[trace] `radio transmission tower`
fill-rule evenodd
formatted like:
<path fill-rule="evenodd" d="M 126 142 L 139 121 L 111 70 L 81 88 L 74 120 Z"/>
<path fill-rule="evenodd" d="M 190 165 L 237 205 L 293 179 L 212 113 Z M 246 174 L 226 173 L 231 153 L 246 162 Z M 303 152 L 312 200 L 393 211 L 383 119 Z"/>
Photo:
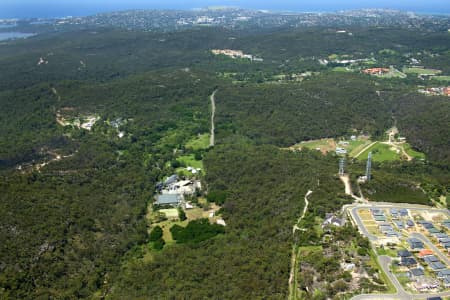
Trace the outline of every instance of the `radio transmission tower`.
<path fill-rule="evenodd" d="M 368 157 L 366 168 L 366 177 L 367 181 L 370 181 L 371 179 L 371 166 L 372 156 L 372 152 L 369 152 Z"/>
<path fill-rule="evenodd" d="M 345 159 L 346 158 L 340 158 L 339 163 L 339 175 L 342 176 L 344 175 Z"/>

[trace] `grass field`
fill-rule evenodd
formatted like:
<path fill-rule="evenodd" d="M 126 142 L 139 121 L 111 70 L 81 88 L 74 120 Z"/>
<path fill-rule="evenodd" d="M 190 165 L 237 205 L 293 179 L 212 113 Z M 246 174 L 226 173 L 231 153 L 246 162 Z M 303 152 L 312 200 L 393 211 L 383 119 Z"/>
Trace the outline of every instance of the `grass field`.
<path fill-rule="evenodd" d="M 368 158 L 368 153 L 372 151 L 372 160 L 375 161 L 379 162 L 386 161 L 392 161 L 399 160 L 400 158 L 400 153 L 395 152 L 397 151 L 391 149 L 391 146 L 385 144 L 377 143 L 362 153 L 358 158 L 358 159 L 365 160 Z"/>
<path fill-rule="evenodd" d="M 323 153 L 331 152 L 336 150 L 336 144 L 334 140 L 335 139 L 319 139 L 321 140 L 317 140 L 305 141 L 290 147 L 295 149 L 304 147 L 310 149 L 319 149 Z"/>
<path fill-rule="evenodd" d="M 207 149 L 209 146 L 210 139 L 210 135 L 208 134 L 201 134 L 187 142 L 185 147 L 188 149 L 196 150 Z"/>
<path fill-rule="evenodd" d="M 432 76 L 431 78 L 432 80 L 443 81 L 450 81 L 450 76 Z"/>
<path fill-rule="evenodd" d="M 167 244 L 171 244 L 175 243 L 175 242 L 172 237 L 170 230 L 171 227 L 176 224 L 184 227 L 187 226 L 188 222 L 188 220 L 183 221 L 176 222 L 170 221 L 166 221 L 155 224 L 158 225 L 163 229 L 163 238 L 166 243 Z"/>
<path fill-rule="evenodd" d="M 442 72 L 440 70 L 423 68 L 415 67 L 411 67 L 413 68 L 403 68 L 403 72 L 407 74 L 427 75 L 436 75 Z"/>
<path fill-rule="evenodd" d="M 365 147 L 371 143 L 371 141 L 369 140 L 365 140 L 359 139 L 355 141 L 349 141 L 349 145 L 346 148 L 349 154 L 349 156 L 353 157 L 354 156 Z"/>
<path fill-rule="evenodd" d="M 167 218 L 178 218 L 178 210 L 174 208 L 170 209 L 161 209 L 159 210 L 160 212 L 165 214 Z"/>
<path fill-rule="evenodd" d="M 353 72 L 352 70 L 347 68 L 348 67 L 334 67 L 332 70 L 335 72 Z"/>
<path fill-rule="evenodd" d="M 195 154 L 192 154 L 188 155 L 180 156 L 178 159 L 178 161 L 182 162 L 188 166 L 196 168 L 201 168 L 203 172 L 203 162 L 200 160 L 195 160 L 194 155 Z"/>

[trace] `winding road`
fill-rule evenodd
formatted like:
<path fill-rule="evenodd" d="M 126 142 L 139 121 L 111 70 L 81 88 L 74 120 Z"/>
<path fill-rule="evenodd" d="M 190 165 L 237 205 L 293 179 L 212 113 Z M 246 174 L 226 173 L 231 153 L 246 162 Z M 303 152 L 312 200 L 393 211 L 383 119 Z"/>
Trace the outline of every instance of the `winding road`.
<path fill-rule="evenodd" d="M 210 147 L 214 146 L 215 144 L 215 122 L 214 124 L 216 107 L 215 102 L 215 94 L 216 94 L 218 90 L 216 90 L 211 94 L 210 98 L 211 104 L 211 124 L 210 143 Z"/>

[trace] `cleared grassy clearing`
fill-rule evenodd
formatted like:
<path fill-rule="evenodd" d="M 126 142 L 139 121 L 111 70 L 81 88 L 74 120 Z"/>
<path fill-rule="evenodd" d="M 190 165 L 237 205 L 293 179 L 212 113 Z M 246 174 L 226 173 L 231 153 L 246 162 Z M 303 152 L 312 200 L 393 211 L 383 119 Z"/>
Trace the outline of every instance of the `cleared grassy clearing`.
<path fill-rule="evenodd" d="M 162 213 L 164 213 L 165 214 L 167 218 L 178 218 L 178 210 L 174 208 L 172 209 L 162 209 L 158 211 Z"/>
<path fill-rule="evenodd" d="M 432 80 L 443 81 L 450 81 L 450 76 L 432 76 L 431 78 Z"/>
<path fill-rule="evenodd" d="M 210 135 L 206 133 L 207 134 L 201 134 L 187 142 L 185 147 L 188 149 L 197 150 L 206 149 L 209 147 L 209 143 Z"/>
<path fill-rule="evenodd" d="M 398 153 L 393 149 L 391 149 L 392 147 L 386 144 L 377 143 L 362 153 L 358 158 L 358 159 L 365 160 L 368 158 L 368 153 L 372 151 L 372 157 L 373 161 L 381 162 L 384 161 L 391 161 L 400 160 L 400 153 Z"/>
<path fill-rule="evenodd" d="M 369 140 L 365 140 L 358 139 L 358 140 L 349 142 L 349 146 L 346 148 L 350 156 L 352 157 L 359 153 L 365 147 L 371 143 L 371 141 Z"/>
<path fill-rule="evenodd" d="M 441 72 L 440 70 L 424 68 L 416 67 L 413 67 L 409 68 L 403 68 L 403 72 L 408 74 L 433 75 L 440 74 Z"/>
<path fill-rule="evenodd" d="M 336 150 L 336 143 L 334 139 L 330 138 L 328 139 L 322 139 L 318 140 L 304 141 L 291 147 L 291 149 L 297 149 L 305 147 L 306 148 L 315 150 L 318 149 L 323 153 L 331 152 Z"/>
<path fill-rule="evenodd" d="M 335 67 L 331 70 L 335 72 L 352 72 L 354 71 L 346 67 Z"/>
<path fill-rule="evenodd" d="M 194 154 L 192 154 L 188 155 L 180 156 L 177 160 L 183 163 L 188 167 L 189 166 L 195 168 L 199 168 L 203 170 L 203 162 L 200 160 L 196 160 Z"/>

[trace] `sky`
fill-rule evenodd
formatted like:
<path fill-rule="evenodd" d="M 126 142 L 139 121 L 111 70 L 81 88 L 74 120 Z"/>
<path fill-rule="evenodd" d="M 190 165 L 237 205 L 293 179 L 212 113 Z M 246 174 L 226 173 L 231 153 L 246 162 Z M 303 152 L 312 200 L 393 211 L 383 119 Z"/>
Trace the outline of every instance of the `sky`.
<path fill-rule="evenodd" d="M 366 8 L 385 8 L 412 11 L 423 13 L 431 13 L 450 14 L 450 0 L 337 0 L 223 0 L 107 0 L 0 0 L 0 18 L 60 17 L 67 16 L 83 16 L 103 12 L 130 9 L 187 9 L 200 8 L 210 6 L 230 6 L 253 9 L 263 9 L 281 11 L 331 11 Z"/>

